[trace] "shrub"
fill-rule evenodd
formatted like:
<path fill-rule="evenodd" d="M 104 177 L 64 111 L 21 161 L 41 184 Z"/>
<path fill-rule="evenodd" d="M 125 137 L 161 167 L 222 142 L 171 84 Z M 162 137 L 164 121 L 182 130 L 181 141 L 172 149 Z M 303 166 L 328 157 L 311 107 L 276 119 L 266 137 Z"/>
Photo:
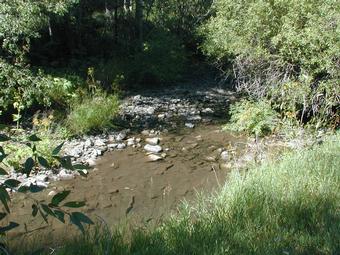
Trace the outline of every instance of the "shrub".
<path fill-rule="evenodd" d="M 41 70 L 31 70 L 27 68 L 10 64 L 0 58 L 0 110 L 4 113 L 9 112 L 13 112 L 16 104 L 20 105 L 21 110 L 26 110 L 33 106 L 37 108 L 37 107 L 41 106 L 41 108 L 55 105 L 65 107 L 69 105 L 76 96 L 76 89 L 81 86 L 82 80 L 76 76 L 64 75 L 65 77 L 54 75 L 47 75 Z"/>
<path fill-rule="evenodd" d="M 102 93 L 97 93 L 94 95 L 85 97 L 83 100 L 75 102 L 73 106 L 71 107 L 71 111 L 67 117 L 66 124 L 71 133 L 76 134 L 82 134 L 87 133 L 91 131 L 98 131 L 103 129 L 108 128 L 113 126 L 112 119 L 117 115 L 119 107 L 119 101 L 117 96 L 111 95 L 106 95 Z"/>
<path fill-rule="evenodd" d="M 271 97 L 273 90 L 279 93 L 284 93 L 286 84 L 293 82 L 309 89 L 294 104 L 298 111 L 298 117 L 307 121 L 317 117 L 316 121 L 323 124 L 338 121 L 340 99 L 339 94 L 339 84 L 340 74 L 339 69 L 340 50 L 338 40 L 340 19 L 339 11 L 335 8 L 337 1 L 333 0 L 320 1 L 314 0 L 292 0 L 284 1 L 276 0 L 272 1 L 266 0 L 246 1 L 217 0 L 214 5 L 215 15 L 202 27 L 201 32 L 205 37 L 205 43 L 203 47 L 206 53 L 217 61 L 222 67 L 231 57 L 233 61 L 237 88 L 257 99 L 266 96 Z M 289 102 L 290 98 L 280 96 L 274 98 L 284 105 Z"/>
<path fill-rule="evenodd" d="M 277 126 L 279 121 L 278 117 L 278 113 L 273 110 L 269 102 L 265 101 L 254 102 L 246 100 L 241 100 L 243 101 L 238 102 L 231 106 L 230 111 L 231 116 L 230 123 L 224 126 L 224 129 L 227 129 L 239 132 L 245 132 L 249 134 L 254 134 L 257 136 L 262 136 L 270 133 L 274 131 Z"/>

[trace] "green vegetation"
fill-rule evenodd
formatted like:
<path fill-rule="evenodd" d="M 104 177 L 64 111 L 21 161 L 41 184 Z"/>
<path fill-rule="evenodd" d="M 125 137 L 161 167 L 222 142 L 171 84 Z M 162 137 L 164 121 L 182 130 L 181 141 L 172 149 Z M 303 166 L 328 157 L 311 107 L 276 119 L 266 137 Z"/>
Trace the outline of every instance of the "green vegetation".
<path fill-rule="evenodd" d="M 258 99 L 265 97 L 273 99 L 286 115 L 296 117 L 298 121 L 312 123 L 319 127 L 326 124 L 339 125 L 340 88 L 339 84 L 340 72 L 339 64 L 340 54 L 339 34 L 340 15 L 337 6 L 337 0 L 320 1 L 316 0 L 293 0 L 283 1 L 277 0 L 269 1 L 216 0 L 213 7 L 214 14 L 201 29 L 201 33 L 205 38 L 203 49 L 218 65 L 228 73 L 233 68 L 237 89 L 245 92 L 253 98 Z"/>
<path fill-rule="evenodd" d="M 112 127 L 112 121 L 118 112 L 119 106 L 119 102 L 117 96 L 109 96 L 102 94 L 97 93 L 93 96 L 85 98 L 80 101 L 75 103 L 72 107 L 71 111 L 68 116 L 66 122 L 66 126 L 72 134 L 82 134 L 87 133 L 91 131 L 102 130 L 106 128 Z"/>
<path fill-rule="evenodd" d="M 277 112 L 273 110 L 269 102 L 264 101 L 254 102 L 249 101 L 245 100 L 240 101 L 231 106 L 230 112 L 231 116 L 230 123 L 224 126 L 224 129 L 226 129 L 238 132 L 244 132 L 248 134 L 253 134 L 256 136 L 263 136 L 272 133 L 279 123 L 279 117 Z"/>
<path fill-rule="evenodd" d="M 237 173 L 232 174 L 224 187 L 215 194 L 206 197 L 190 205 L 184 205 L 179 214 L 174 216 L 153 230 L 138 229 L 133 232 L 130 238 L 126 238 L 119 232 L 95 231 L 95 233 L 79 237 L 79 239 L 71 241 L 55 251 L 57 255 L 68 254 L 80 255 L 119 254 L 234 254 L 335 254 L 340 250 L 340 217 L 339 213 L 340 205 L 340 171 L 339 166 L 340 134 L 328 138 L 323 145 L 284 155 L 279 162 L 269 162 L 255 169 L 251 169 L 244 176 Z"/>
<path fill-rule="evenodd" d="M 0 122 L 7 126 L 6 134 L 0 133 L 0 176 L 10 168 L 28 174 L 52 166 L 60 166 L 85 174 L 83 166 L 72 166 L 70 157 L 58 157 L 60 149 L 57 145 L 61 139 L 92 133 L 97 133 L 115 127 L 114 121 L 119 111 L 120 97 L 132 90 L 170 85 L 194 74 L 200 76 L 207 61 L 218 69 L 225 80 L 246 98 L 230 108 L 231 121 L 225 128 L 255 136 L 266 136 L 285 126 L 336 129 L 340 126 L 340 12 L 338 0 L 214 0 L 96 0 L 2 0 L 0 4 Z M 128 237 L 118 232 L 112 234 L 102 231 L 80 237 L 80 242 L 67 244 L 58 254 L 305 254 L 338 254 L 340 249 L 339 220 L 340 182 L 339 163 L 339 133 L 322 146 L 284 156 L 279 163 L 269 163 L 250 171 L 245 176 L 234 174 L 221 191 L 183 209 L 181 213 L 152 230 L 138 230 Z M 62 221 L 67 217 L 84 232 L 83 223 L 93 223 L 84 216 L 61 211 L 58 202 L 45 205 L 37 204 L 32 209 L 35 216 L 39 210 L 44 219 L 47 214 Z M 12 179 L 0 184 L 0 199 L 5 211 L 0 213 L 0 221 L 7 218 L 9 197 L 7 188 L 18 190 L 20 183 Z M 26 141 L 27 131 L 21 129 L 31 129 L 39 136 L 32 136 Z M 0 234 L 16 226 L 12 224 L 0 229 Z M 65 198 L 65 193 L 53 199 L 59 202 Z M 31 190 L 19 190 L 27 193 L 37 190 L 34 186 Z"/>
<path fill-rule="evenodd" d="M 37 184 L 32 183 L 28 186 L 24 185 L 16 179 L 9 178 L 0 183 L 0 199 L 2 206 L 2 210 L 0 213 L 0 220 L 4 221 L 11 212 L 10 204 L 11 200 L 10 191 L 12 191 L 26 194 L 26 199 L 32 201 L 32 216 L 35 217 L 39 214 L 48 224 L 48 217 L 53 217 L 59 220 L 60 222 L 65 223 L 65 215 L 69 217 L 70 223 L 74 224 L 84 233 L 84 224 L 93 224 L 92 220 L 82 213 L 65 210 L 65 208 L 79 208 L 84 206 L 86 202 L 71 201 L 61 205 L 61 202 L 66 199 L 71 191 L 65 190 L 54 195 L 48 204 L 44 201 L 39 201 L 30 195 L 36 193 L 45 189 Z M 39 143 L 43 141 L 35 134 L 30 135 L 24 139 L 12 138 L 4 134 L 0 134 L 0 175 L 6 175 L 12 169 L 29 177 L 32 173 L 42 169 L 47 169 L 51 167 L 50 163 L 45 156 L 45 152 L 38 149 Z M 59 155 L 63 145 L 62 143 L 49 151 L 49 155 L 61 165 L 65 169 L 76 171 L 83 176 L 87 177 L 87 172 L 83 171 L 89 168 L 80 164 L 73 165 L 70 157 Z M 5 150 L 6 146 L 12 148 L 11 144 L 15 144 L 19 150 L 25 154 L 26 158 L 19 164 L 12 164 L 13 159 L 9 158 L 10 154 Z M 3 236 L 9 231 L 19 226 L 17 222 L 7 222 L 0 227 L 0 235 Z M 28 148 L 26 151 L 17 146 L 23 145 Z M 15 156 L 21 156 L 21 153 Z"/>

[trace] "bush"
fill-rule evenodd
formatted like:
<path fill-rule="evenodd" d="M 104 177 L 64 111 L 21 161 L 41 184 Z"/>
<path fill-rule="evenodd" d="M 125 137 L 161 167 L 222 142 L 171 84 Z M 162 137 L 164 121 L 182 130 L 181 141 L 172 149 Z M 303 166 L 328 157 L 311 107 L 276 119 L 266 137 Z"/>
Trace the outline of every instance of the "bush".
<path fill-rule="evenodd" d="M 204 49 L 207 54 L 218 61 L 223 66 L 231 57 L 233 60 L 235 77 L 238 89 L 246 92 L 254 98 L 271 97 L 273 93 L 284 94 L 287 83 L 294 82 L 309 89 L 295 103 L 298 113 L 298 118 L 308 121 L 315 119 L 320 124 L 340 122 L 337 117 L 339 113 L 340 93 L 339 83 L 340 75 L 339 67 L 340 51 L 338 40 L 340 18 L 338 10 L 334 7 L 338 1 L 334 0 L 319 1 L 315 0 L 261 1 L 246 1 L 217 0 L 214 5 L 215 15 L 202 27 L 201 32 L 205 37 Z M 274 96 L 283 106 L 291 100 L 283 96 Z"/>
<path fill-rule="evenodd" d="M 254 134 L 257 136 L 262 136 L 270 133 L 274 131 L 278 124 L 279 120 L 278 113 L 273 110 L 269 102 L 265 101 L 254 102 L 246 100 L 241 100 L 243 101 L 238 102 L 231 106 L 230 111 L 231 116 L 230 123 L 224 126 L 224 129 L 228 129 L 234 131 L 241 132 L 245 132 L 248 134 Z"/>
<path fill-rule="evenodd" d="M 66 122 L 67 127 L 71 133 L 76 134 L 83 134 L 87 133 L 91 131 L 99 131 L 103 129 L 108 128 L 113 126 L 112 119 L 117 115 L 119 107 L 119 102 L 117 96 L 111 95 L 106 95 L 102 93 L 96 93 L 95 95 L 86 97 L 82 100 L 77 102 L 71 107 L 71 111 L 68 116 Z"/>
<path fill-rule="evenodd" d="M 280 162 L 269 162 L 255 169 L 251 170 L 244 176 L 236 172 L 231 175 L 225 186 L 214 195 L 202 198 L 193 205 L 184 205 L 180 213 L 153 230 L 135 230 L 127 242 L 125 237 L 115 231 L 113 234 L 107 233 L 83 236 L 64 245 L 60 250 L 56 250 L 56 254 L 92 255 L 107 254 L 160 254 L 164 255 L 177 254 L 234 255 L 293 254 L 297 255 L 312 254 L 321 254 L 328 255 L 337 254 L 340 249 L 340 214 L 340 173 L 339 168 L 340 134 L 337 134 L 320 146 L 284 155 Z"/>
<path fill-rule="evenodd" d="M 74 75 L 64 75 L 65 77 L 54 75 L 47 75 L 41 70 L 31 70 L 25 67 L 18 65 L 18 66 L 10 64 L 0 58 L 0 112 L 6 113 L 7 112 L 12 112 L 18 107 L 12 105 L 18 104 L 22 109 L 20 110 L 26 110 L 33 106 L 37 108 L 49 107 L 55 105 L 60 106 L 64 108 L 69 105 L 76 96 L 76 89 L 79 88 L 83 81 L 78 77 Z"/>

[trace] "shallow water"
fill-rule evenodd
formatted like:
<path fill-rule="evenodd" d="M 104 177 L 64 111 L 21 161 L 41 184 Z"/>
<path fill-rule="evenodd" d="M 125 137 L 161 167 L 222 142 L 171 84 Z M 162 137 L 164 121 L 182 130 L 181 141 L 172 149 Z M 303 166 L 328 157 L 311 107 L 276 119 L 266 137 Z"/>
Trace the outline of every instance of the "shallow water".
<path fill-rule="evenodd" d="M 241 152 L 245 145 L 245 138 L 240 138 L 221 131 L 219 125 L 211 125 L 190 129 L 184 129 L 175 133 L 162 134 L 160 144 L 163 148 L 166 156 L 163 160 L 155 162 L 149 162 L 145 151 L 141 148 L 134 148 L 130 147 L 124 150 L 109 152 L 98 160 L 96 168 L 92 170 L 87 178 L 79 177 L 71 180 L 52 183 L 47 190 L 34 196 L 35 199 L 48 201 L 52 198 L 47 195 L 51 190 L 61 191 L 65 189 L 72 191 L 67 201 L 86 201 L 86 206 L 80 210 L 96 221 L 103 221 L 109 226 L 125 223 L 141 225 L 154 223 L 162 220 L 165 216 L 175 211 L 178 206 L 184 199 L 190 201 L 195 197 L 197 192 L 209 192 L 216 188 L 224 182 L 230 170 L 219 158 L 221 148 L 236 152 Z M 13 213 L 11 217 L 22 225 L 18 228 L 12 231 L 11 235 L 16 236 L 42 234 L 55 236 L 55 232 L 64 233 L 70 233 L 70 227 L 53 220 L 47 225 L 40 216 L 32 220 L 31 211 L 31 202 L 24 194 L 17 194 L 13 200 Z"/>

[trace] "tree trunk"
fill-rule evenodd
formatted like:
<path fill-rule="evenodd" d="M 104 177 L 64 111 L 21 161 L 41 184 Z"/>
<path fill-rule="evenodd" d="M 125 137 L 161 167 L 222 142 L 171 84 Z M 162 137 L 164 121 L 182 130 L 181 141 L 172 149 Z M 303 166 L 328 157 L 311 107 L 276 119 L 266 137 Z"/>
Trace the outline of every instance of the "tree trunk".
<path fill-rule="evenodd" d="M 143 5 L 143 0 L 136 0 L 135 18 L 136 22 L 136 32 L 138 40 L 138 50 L 142 50 L 143 42 Z"/>

